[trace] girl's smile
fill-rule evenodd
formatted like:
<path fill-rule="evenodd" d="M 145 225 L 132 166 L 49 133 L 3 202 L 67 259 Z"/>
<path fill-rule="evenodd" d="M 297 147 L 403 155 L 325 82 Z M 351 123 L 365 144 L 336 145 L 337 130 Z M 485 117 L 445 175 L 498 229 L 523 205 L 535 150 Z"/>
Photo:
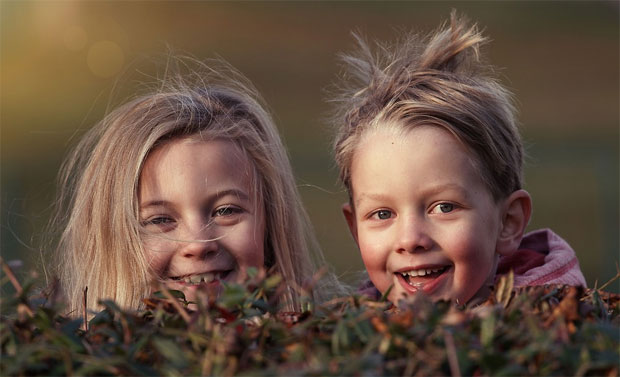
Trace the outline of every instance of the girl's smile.
<path fill-rule="evenodd" d="M 226 271 L 220 271 L 208 272 L 204 273 L 190 274 L 183 276 L 175 277 L 171 277 L 170 280 L 176 281 L 180 284 L 187 285 L 198 285 L 202 283 L 211 283 L 217 280 L 221 280 L 225 278 L 232 271 L 230 270 Z"/>
<path fill-rule="evenodd" d="M 183 291 L 187 300 L 194 301 L 196 289 L 201 286 L 216 287 L 223 281 L 235 282 L 244 278 L 247 267 L 262 267 L 264 263 L 264 210 L 261 203 L 257 203 L 254 187 L 254 172 L 248 159 L 235 144 L 229 141 L 215 140 L 205 141 L 193 136 L 172 140 L 155 149 L 147 159 L 141 175 L 139 191 L 140 214 L 143 244 L 151 267 L 157 278 L 169 288 Z"/>
<path fill-rule="evenodd" d="M 236 275 L 233 270 L 228 270 L 226 271 L 215 271 L 203 273 L 194 273 L 176 277 L 170 277 L 164 280 L 163 281 L 167 288 L 184 292 L 185 298 L 192 302 L 196 297 L 196 290 L 203 288 L 209 289 L 206 292 L 219 292 L 221 282 L 235 281 Z"/>

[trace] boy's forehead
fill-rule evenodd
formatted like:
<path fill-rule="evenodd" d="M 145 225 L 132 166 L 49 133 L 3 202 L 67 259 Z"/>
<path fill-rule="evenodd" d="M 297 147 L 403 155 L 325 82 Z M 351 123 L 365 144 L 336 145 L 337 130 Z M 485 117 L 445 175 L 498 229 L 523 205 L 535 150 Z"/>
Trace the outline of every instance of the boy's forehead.
<path fill-rule="evenodd" d="M 481 164 L 480 157 L 472 149 L 469 145 L 459 138 L 449 129 L 443 126 L 432 124 L 409 125 L 400 121 L 390 120 L 383 120 L 375 123 L 362 134 L 357 144 L 356 152 L 365 147 L 369 143 L 375 142 L 379 139 L 388 139 L 391 145 L 402 145 L 406 139 L 410 134 L 420 130 L 425 131 L 432 130 L 442 134 L 442 140 L 449 140 L 459 145 L 459 149 L 461 149 L 465 152 L 467 160 L 481 173 Z M 437 143 L 441 141 L 434 138 L 433 143 Z M 352 161 L 355 162 L 355 155 Z"/>
<path fill-rule="evenodd" d="M 396 138 L 402 137 L 408 133 L 411 128 L 399 121 L 389 120 L 375 120 L 365 131 L 361 136 L 360 140 L 360 144 L 370 141 L 380 136 L 392 136 Z"/>
<path fill-rule="evenodd" d="M 473 187 L 489 191 L 474 154 L 448 130 L 437 126 L 417 126 L 406 129 L 389 127 L 370 130 L 359 143 L 352 162 L 350 188 L 354 206 L 367 199 L 381 199 L 381 196 L 390 195 L 384 190 L 397 191 L 404 186 L 414 187 L 423 187 L 426 193 L 431 194 L 450 191 L 464 198 Z"/>

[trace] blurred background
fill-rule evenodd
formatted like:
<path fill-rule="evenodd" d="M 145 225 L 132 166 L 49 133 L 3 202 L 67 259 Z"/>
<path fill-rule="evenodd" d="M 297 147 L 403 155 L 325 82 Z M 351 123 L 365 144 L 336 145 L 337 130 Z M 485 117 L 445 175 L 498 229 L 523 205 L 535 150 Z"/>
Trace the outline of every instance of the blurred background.
<path fill-rule="evenodd" d="M 146 83 L 162 75 L 164 58 L 169 49 L 201 59 L 221 56 L 252 80 L 270 106 L 289 151 L 303 198 L 328 261 L 343 280 L 352 281 L 364 267 L 339 210 L 347 197 L 339 184 L 330 151 L 331 129 L 325 120 L 330 109 L 325 89 L 331 85 L 340 69 L 337 53 L 355 48 L 350 32 L 357 29 L 372 39 L 393 40 L 400 30 L 430 31 L 448 18 L 452 7 L 476 21 L 492 41 L 485 49 L 486 56 L 499 70 L 503 83 L 516 94 L 524 138 L 527 147 L 526 188 L 534 198 L 534 214 L 529 228 L 550 227 L 571 243 L 577 253 L 589 286 L 603 283 L 615 275 L 619 252 L 619 10 L 617 1 L 575 2 L 202 2 L 131 2 L 1 1 L 0 27 L 1 225 L 1 254 L 5 260 L 24 260 L 21 271 L 40 270 L 48 255 L 48 248 L 39 243 L 55 195 L 55 177 L 64 156 L 83 132 Z M 607 289 L 618 292 L 617 282 Z"/>

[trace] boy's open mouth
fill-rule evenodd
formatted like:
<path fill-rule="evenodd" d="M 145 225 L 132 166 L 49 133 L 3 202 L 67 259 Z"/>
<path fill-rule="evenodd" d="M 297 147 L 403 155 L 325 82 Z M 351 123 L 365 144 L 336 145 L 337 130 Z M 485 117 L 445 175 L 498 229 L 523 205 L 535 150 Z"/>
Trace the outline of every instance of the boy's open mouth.
<path fill-rule="evenodd" d="M 425 284 L 437 278 L 449 269 L 449 266 L 439 266 L 435 267 L 414 269 L 405 271 L 396 272 L 406 283 L 415 288 L 421 288 Z"/>
<path fill-rule="evenodd" d="M 184 285 L 198 285 L 204 283 L 208 284 L 220 280 L 224 280 L 229 275 L 232 270 L 228 270 L 226 271 L 218 271 L 187 275 L 174 277 L 170 277 L 171 280 L 175 281 Z"/>

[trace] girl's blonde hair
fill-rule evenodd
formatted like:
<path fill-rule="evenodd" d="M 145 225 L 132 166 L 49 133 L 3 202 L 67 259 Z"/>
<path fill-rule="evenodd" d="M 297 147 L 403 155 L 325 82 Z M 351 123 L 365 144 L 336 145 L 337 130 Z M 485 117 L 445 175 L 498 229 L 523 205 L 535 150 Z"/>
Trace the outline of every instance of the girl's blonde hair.
<path fill-rule="evenodd" d="M 453 12 L 448 26 L 443 25 L 440 29 L 426 38 L 411 34 L 406 36 L 394 46 L 380 45 L 377 52 L 371 51 L 367 43 L 358 37 L 359 54 L 342 56 L 348 69 L 343 94 L 336 100 L 339 104 L 335 118 L 337 133 L 334 144 L 335 158 L 340 171 L 340 177 L 351 195 L 350 169 L 355 150 L 362 137 L 368 130 L 389 126 L 406 130 L 419 125 L 431 125 L 441 127 L 449 131 L 468 148 L 474 157 L 474 163 L 496 201 L 522 187 L 522 170 L 523 150 L 514 115 L 515 111 L 510 94 L 493 76 L 490 65 L 482 63 L 479 56 L 479 46 L 488 41 L 477 30 L 476 25 L 468 26 L 466 20 Z"/>
<path fill-rule="evenodd" d="M 254 164 L 257 201 L 265 203 L 265 264 L 284 278 L 289 287 L 283 302 L 288 310 L 300 310 L 299 288 L 311 281 L 319 266 L 325 263 L 300 200 L 289 160 L 274 123 L 253 86 L 231 67 L 222 63 L 215 69 L 193 61 L 202 69 L 183 76 L 179 69 L 161 82 L 161 87 L 153 93 L 136 98 L 113 111 L 86 134 L 64 163 L 59 176 L 59 195 L 57 216 L 53 220 L 62 230 L 56 252 L 61 286 L 73 311 L 80 309 L 84 288 L 88 287 L 89 310 L 96 309 L 98 300 L 111 299 L 123 307 L 136 309 L 142 306 L 142 298 L 149 295 L 152 278 L 142 244 L 139 220 L 138 187 L 141 170 L 149 153 L 159 145 L 174 138 L 190 136 L 206 139 L 222 139 L 231 141 L 240 147 Z M 325 289 L 314 289 L 313 298 L 320 301 L 325 295 Z M 333 276 L 329 274 L 322 280 L 333 287 L 339 286 Z M 175 59 L 177 66 L 185 60 Z"/>

